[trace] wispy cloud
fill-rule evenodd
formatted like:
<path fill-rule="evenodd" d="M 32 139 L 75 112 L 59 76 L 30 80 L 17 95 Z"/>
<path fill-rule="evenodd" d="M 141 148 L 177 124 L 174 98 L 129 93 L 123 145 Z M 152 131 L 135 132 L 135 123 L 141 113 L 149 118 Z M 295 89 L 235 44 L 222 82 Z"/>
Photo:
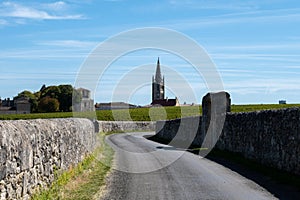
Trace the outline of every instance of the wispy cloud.
<path fill-rule="evenodd" d="M 0 59 L 5 60 L 10 59 L 14 59 L 35 60 L 45 60 L 45 59 L 49 60 L 68 59 L 81 59 L 86 58 L 90 50 L 74 49 L 73 50 L 69 48 L 70 49 L 59 49 L 61 50 L 55 49 L 47 49 L 49 50 L 43 49 L 17 49 L 9 51 L 0 51 Z"/>
<path fill-rule="evenodd" d="M 255 60 L 276 61 L 295 62 L 299 62 L 299 55 L 297 54 L 279 54 L 281 53 L 273 54 L 267 54 L 243 53 L 219 53 L 221 54 L 218 53 L 214 54 L 210 54 L 210 55 L 213 59 L 229 60 Z"/>
<path fill-rule="evenodd" d="M 86 41 L 74 40 L 52 40 L 54 41 L 50 41 L 38 42 L 39 45 L 55 46 L 64 47 L 73 47 L 86 48 L 90 48 L 94 47 L 99 43 L 97 42 Z"/>
<path fill-rule="evenodd" d="M 203 17 L 197 19 L 193 19 L 175 20 L 162 22 L 161 25 L 178 29 L 193 29 L 201 27 L 231 24 L 248 23 L 255 23 L 255 24 L 280 22 L 299 21 L 300 17 L 300 11 L 299 7 L 294 9 L 288 9 L 266 10 L 261 10 L 241 12 L 235 12 L 227 14 L 223 14 L 219 15 Z"/>
<path fill-rule="evenodd" d="M 254 94 L 262 92 L 267 92 L 272 93 L 280 91 L 295 91 L 293 92 L 299 91 L 299 87 L 296 86 L 300 83 L 298 79 L 288 79 L 290 80 L 275 78 L 271 78 L 267 79 L 266 78 L 262 79 L 251 79 L 241 80 L 235 81 L 225 82 L 225 87 L 232 92 L 237 92 L 243 94 Z"/>
<path fill-rule="evenodd" d="M 296 65 L 292 66 L 286 66 L 286 68 L 293 69 L 300 69 L 300 65 Z"/>
<path fill-rule="evenodd" d="M 36 20 L 69 20 L 74 19 L 72 20 L 84 19 L 83 15 L 78 14 L 74 15 L 64 14 L 59 14 L 55 12 L 59 9 L 61 9 L 66 6 L 66 3 L 65 3 L 61 1 L 51 4 L 44 4 L 44 9 L 40 9 L 38 4 L 34 6 L 29 6 L 17 3 L 9 2 L 3 2 L 0 6 L 0 17 L 13 18 L 33 19 Z M 48 7 L 48 11 L 45 7 L 45 6 Z"/>
<path fill-rule="evenodd" d="M 272 50 L 293 49 L 300 49 L 300 45 L 299 41 L 298 43 L 292 42 L 294 43 L 278 44 L 257 44 L 241 45 L 215 46 L 212 48 L 215 50 L 223 50 L 221 51 L 228 50 L 256 50 L 254 51 L 263 50 Z"/>
<path fill-rule="evenodd" d="M 171 6 L 180 7 L 186 7 L 194 9 L 207 10 L 252 10 L 257 8 L 257 6 L 246 1 L 228 1 L 228 3 L 222 3 L 214 1 L 198 0 L 170 0 L 169 3 Z"/>
<path fill-rule="evenodd" d="M 65 2 L 61 1 L 57 1 L 57 2 L 45 4 L 43 4 L 43 7 L 53 10 L 57 10 L 58 11 L 67 9 L 68 6 Z"/>

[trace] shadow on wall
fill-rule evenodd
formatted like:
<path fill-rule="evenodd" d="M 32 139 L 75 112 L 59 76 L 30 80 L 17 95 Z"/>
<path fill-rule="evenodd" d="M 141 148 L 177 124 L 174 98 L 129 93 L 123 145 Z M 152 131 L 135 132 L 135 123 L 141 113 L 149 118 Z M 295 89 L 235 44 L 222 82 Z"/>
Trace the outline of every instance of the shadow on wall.
<path fill-rule="evenodd" d="M 206 148 L 210 151 L 213 147 L 218 149 L 241 154 L 246 158 L 254 160 L 261 164 L 272 167 L 295 174 L 300 175 L 300 164 L 299 160 L 300 154 L 300 108 L 293 108 L 277 110 L 272 110 L 244 113 L 230 113 L 230 97 L 228 93 L 222 92 L 221 98 L 217 98 L 216 102 L 213 97 L 217 93 L 210 93 L 204 96 L 202 106 L 203 112 L 203 116 L 186 118 L 167 121 L 158 121 L 156 128 L 156 135 L 150 138 L 157 141 L 162 141 L 176 147 L 184 148 L 188 148 L 186 141 L 190 142 L 192 147 L 199 147 Z M 191 131 L 190 126 L 194 128 L 193 124 L 198 126 L 195 132 Z M 214 102 L 220 103 L 214 106 Z M 203 151 L 205 156 L 208 152 Z M 182 132 L 178 131 L 184 127 Z M 220 124 L 223 125 L 220 129 Z M 219 101 L 223 99 L 223 102 Z"/>

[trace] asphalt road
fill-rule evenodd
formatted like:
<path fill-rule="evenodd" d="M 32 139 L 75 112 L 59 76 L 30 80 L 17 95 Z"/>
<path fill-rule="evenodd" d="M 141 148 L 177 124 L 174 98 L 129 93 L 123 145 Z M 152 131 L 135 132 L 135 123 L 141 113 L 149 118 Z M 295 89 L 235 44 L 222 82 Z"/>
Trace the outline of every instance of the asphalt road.
<path fill-rule="evenodd" d="M 162 144 L 147 140 L 142 136 L 149 135 L 149 132 L 145 133 L 138 133 L 117 134 L 107 137 L 107 142 L 116 150 L 114 168 L 108 180 L 106 192 L 102 199 L 134 200 L 137 199 L 143 200 L 150 199 L 175 199 L 182 200 L 186 199 L 193 200 L 217 199 L 224 200 L 243 200 L 276 199 L 273 195 L 252 181 L 247 179 L 223 166 L 194 154 Z"/>

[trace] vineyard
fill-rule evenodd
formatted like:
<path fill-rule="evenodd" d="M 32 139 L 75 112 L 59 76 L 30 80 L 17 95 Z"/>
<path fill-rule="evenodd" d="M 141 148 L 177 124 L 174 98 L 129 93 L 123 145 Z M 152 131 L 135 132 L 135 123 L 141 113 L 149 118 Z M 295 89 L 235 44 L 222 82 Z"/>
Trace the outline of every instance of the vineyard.
<path fill-rule="evenodd" d="M 99 110 L 95 112 L 76 113 L 68 112 L 43 113 L 21 114 L 6 114 L 0 115 L 0 120 L 8 120 L 27 119 L 50 118 L 61 118 L 80 117 L 95 118 L 96 115 L 98 120 L 109 121 L 153 121 L 170 119 L 174 119 L 184 117 L 194 116 L 201 115 L 202 111 L 201 106 L 184 106 L 180 107 L 163 107 L 141 108 L 117 110 Z M 296 107 L 300 107 L 300 104 L 256 104 L 252 105 L 231 105 L 231 112 L 247 112 L 265 110 L 269 110 L 287 108 Z"/>

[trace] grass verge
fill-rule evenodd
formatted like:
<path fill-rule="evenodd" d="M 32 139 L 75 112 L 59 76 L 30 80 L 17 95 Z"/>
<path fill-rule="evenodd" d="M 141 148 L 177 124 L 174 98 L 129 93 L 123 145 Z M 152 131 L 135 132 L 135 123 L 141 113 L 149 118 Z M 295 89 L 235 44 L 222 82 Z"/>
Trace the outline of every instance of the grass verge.
<path fill-rule="evenodd" d="M 47 200 L 51 199 L 76 200 L 87 200 L 94 199 L 96 195 L 98 195 L 101 188 L 105 183 L 105 178 L 109 171 L 111 167 L 113 156 L 113 152 L 112 148 L 107 145 L 104 141 L 106 134 L 102 133 L 99 136 L 100 145 L 91 155 L 87 156 L 84 160 L 74 167 L 71 167 L 67 172 L 61 172 L 57 171 L 55 180 L 48 189 L 42 190 L 33 196 L 31 200 Z"/>

